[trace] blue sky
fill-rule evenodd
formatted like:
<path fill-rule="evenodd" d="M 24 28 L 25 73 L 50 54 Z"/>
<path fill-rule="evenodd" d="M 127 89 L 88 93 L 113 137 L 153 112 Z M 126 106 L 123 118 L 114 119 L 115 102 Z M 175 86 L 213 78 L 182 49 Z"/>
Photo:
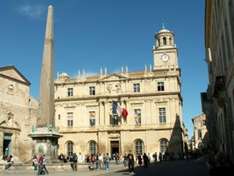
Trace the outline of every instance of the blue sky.
<path fill-rule="evenodd" d="M 153 64 L 152 49 L 154 42 L 154 33 L 160 30 L 163 22 L 166 28 L 174 32 L 176 44 L 179 50 L 179 62 L 182 72 L 183 115 L 185 123 L 189 130 L 190 137 L 192 133 L 192 125 L 191 118 L 201 113 L 200 92 L 206 90 L 207 86 L 207 68 L 204 53 L 204 1 L 202 0 L 137 0 L 47 0 L 2 0 L 0 8 L 0 66 L 14 65 L 31 81 L 31 93 L 34 97 L 38 97 L 39 89 L 40 71 L 41 67 L 47 5 L 51 4 L 54 6 L 55 26 L 55 72 L 66 72 L 72 75 L 76 75 L 78 71 L 85 69 L 86 72 L 93 73 L 99 72 L 100 67 L 107 67 L 108 72 L 114 72 L 120 69 L 122 65 L 127 65 L 130 71 L 143 70 L 146 63 L 148 65 Z"/>

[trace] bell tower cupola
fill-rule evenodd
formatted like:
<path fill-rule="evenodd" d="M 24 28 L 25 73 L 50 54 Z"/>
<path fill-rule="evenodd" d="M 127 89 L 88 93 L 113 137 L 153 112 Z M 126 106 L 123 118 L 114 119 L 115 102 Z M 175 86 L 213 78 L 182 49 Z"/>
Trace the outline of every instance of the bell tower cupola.
<path fill-rule="evenodd" d="M 159 69 L 171 68 L 172 67 L 178 68 L 178 61 L 177 50 L 174 38 L 174 33 L 171 31 L 170 31 L 163 26 L 161 30 L 155 34 L 154 39 L 155 37 L 155 43 L 153 47 L 154 66 L 154 70 Z"/>

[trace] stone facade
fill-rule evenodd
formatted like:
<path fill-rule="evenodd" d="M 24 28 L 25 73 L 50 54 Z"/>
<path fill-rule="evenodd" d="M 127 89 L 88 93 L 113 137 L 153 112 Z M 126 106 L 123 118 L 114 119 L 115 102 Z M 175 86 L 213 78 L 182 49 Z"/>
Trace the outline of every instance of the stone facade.
<path fill-rule="evenodd" d="M 206 0 L 205 17 L 205 43 L 209 78 L 209 82 L 207 92 L 201 93 L 203 111 L 207 117 L 207 126 L 209 134 L 209 143 L 212 148 L 218 151 L 225 152 L 234 162 L 234 114 L 233 116 L 234 108 L 234 39 L 234 4 L 233 0 L 219 1 L 221 0 Z"/>
<path fill-rule="evenodd" d="M 38 112 L 38 102 L 30 96 L 30 82 L 13 66 L 0 67 L 0 70 L 0 124 L 0 156 L 12 154 L 15 158 L 16 162 L 19 161 L 25 161 L 30 160 L 32 155 L 31 151 L 32 139 L 27 135 L 31 132 L 32 124 L 35 124 Z"/>
<path fill-rule="evenodd" d="M 74 78 L 65 73 L 59 74 L 55 82 L 55 123 L 63 137 L 59 139 L 59 153 L 63 153 L 68 155 L 72 152 L 87 154 L 99 152 L 102 153 L 124 153 L 130 150 L 136 154 L 144 152 L 149 153 L 160 152 L 164 153 L 169 152 L 179 153 L 183 152 L 184 144 L 184 130 L 182 120 L 182 102 L 181 91 L 180 70 L 178 63 L 177 49 L 174 42 L 174 35 L 170 30 L 162 29 L 155 36 L 155 46 L 153 47 L 154 67 L 137 72 L 128 72 L 127 68 L 118 73 L 108 74 L 106 70 L 100 70 L 100 74 L 92 76 L 80 75 Z M 113 112 L 116 104 L 120 109 L 125 110 L 129 113 L 126 118 Z"/>
<path fill-rule="evenodd" d="M 206 121 L 206 115 L 204 114 L 200 114 L 202 115 L 199 115 L 193 118 L 192 119 L 194 130 L 194 149 L 201 149 L 207 147 L 208 133 L 207 134 Z"/>

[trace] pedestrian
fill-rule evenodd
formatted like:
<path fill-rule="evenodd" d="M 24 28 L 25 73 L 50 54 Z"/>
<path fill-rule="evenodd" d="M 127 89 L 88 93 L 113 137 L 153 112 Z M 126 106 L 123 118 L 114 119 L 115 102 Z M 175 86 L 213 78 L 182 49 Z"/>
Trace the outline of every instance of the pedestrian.
<path fill-rule="evenodd" d="M 127 167 L 128 165 L 128 156 L 126 152 L 123 157 L 123 161 L 124 167 Z"/>
<path fill-rule="evenodd" d="M 128 155 L 128 165 L 129 173 L 135 174 L 134 173 L 134 157 L 132 153 L 131 154 L 131 150 Z"/>
<path fill-rule="evenodd" d="M 103 161 L 103 156 L 100 152 L 99 154 L 99 158 L 98 156 L 99 162 L 99 169 L 102 169 Z"/>
<path fill-rule="evenodd" d="M 109 153 L 105 153 L 107 154 L 104 156 L 104 161 L 105 171 L 108 172 L 109 172 L 109 168 L 110 170 L 109 166 L 110 160 Z"/>
<path fill-rule="evenodd" d="M 50 174 L 49 173 L 46 167 L 47 161 L 46 157 L 47 156 L 43 155 L 43 163 L 42 161 L 43 168 L 46 174 Z"/>
<path fill-rule="evenodd" d="M 153 155 L 155 165 L 157 162 L 157 153 L 156 151 Z"/>
<path fill-rule="evenodd" d="M 140 154 L 137 156 L 138 164 L 140 166 L 142 166 L 142 158 Z"/>
<path fill-rule="evenodd" d="M 77 171 L 77 164 L 78 158 L 76 153 L 73 153 L 72 158 L 72 162 L 73 166 L 72 169 L 73 167 L 73 171 Z"/>
<path fill-rule="evenodd" d="M 143 156 L 144 166 L 146 168 L 148 168 L 149 163 L 149 159 L 147 155 L 146 154 L 145 152 Z"/>
<path fill-rule="evenodd" d="M 43 155 L 39 155 L 37 159 L 38 163 L 38 170 L 37 174 L 40 175 L 44 175 L 45 173 L 45 171 L 43 165 Z"/>
<path fill-rule="evenodd" d="M 38 167 L 38 162 L 37 157 L 38 156 L 34 155 L 32 160 L 32 164 L 34 168 L 34 171 L 37 171 Z"/>
<path fill-rule="evenodd" d="M 161 151 L 159 154 L 159 161 L 161 162 L 163 158 Z"/>
<path fill-rule="evenodd" d="M 96 171 L 99 167 L 99 156 L 100 155 L 96 154 L 96 162 L 95 160 L 96 164 Z"/>
<path fill-rule="evenodd" d="M 151 159 L 151 154 L 149 152 L 147 156 L 148 156 L 148 159 L 150 165 Z"/>
<path fill-rule="evenodd" d="M 6 170 L 10 168 L 14 163 L 14 159 L 12 155 L 11 155 L 7 157 L 6 162 L 7 162 L 5 166 L 5 168 Z"/>

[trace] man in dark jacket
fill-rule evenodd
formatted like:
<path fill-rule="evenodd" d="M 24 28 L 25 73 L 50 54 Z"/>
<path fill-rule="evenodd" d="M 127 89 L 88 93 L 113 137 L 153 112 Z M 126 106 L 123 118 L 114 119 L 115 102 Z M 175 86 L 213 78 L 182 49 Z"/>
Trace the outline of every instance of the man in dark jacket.
<path fill-rule="evenodd" d="M 130 173 L 133 172 L 134 174 L 134 157 L 132 153 L 131 154 L 131 150 L 128 155 L 128 168 Z"/>

